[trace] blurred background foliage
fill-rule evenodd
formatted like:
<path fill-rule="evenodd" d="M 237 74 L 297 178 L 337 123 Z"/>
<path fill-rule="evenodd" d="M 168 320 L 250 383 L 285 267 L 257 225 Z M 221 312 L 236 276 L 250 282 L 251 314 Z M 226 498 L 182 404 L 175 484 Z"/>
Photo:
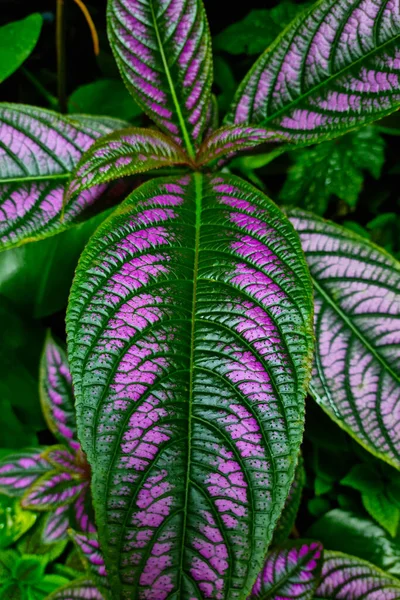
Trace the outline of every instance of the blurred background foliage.
<path fill-rule="evenodd" d="M 235 159 L 231 168 L 257 185 L 281 205 L 296 205 L 332 219 L 378 244 L 400 259 L 400 170 L 399 155 L 400 117 L 397 113 L 375 125 L 318 146 L 295 150 L 287 147 L 284 152 L 264 147 L 254 155 Z M 46 429 L 39 409 L 38 386 L 38 366 L 46 330 L 50 328 L 61 339 L 65 338 L 64 319 L 69 290 L 77 260 L 89 236 L 105 217 L 103 212 L 89 221 L 55 237 L 0 253 L 0 321 L 2 330 L 0 356 L 0 454 L 23 447 L 54 443 L 53 437 Z M 339 550 L 364 558 L 400 578 L 400 474 L 365 451 L 326 416 L 313 401 L 308 400 L 303 455 L 307 481 L 292 537 L 305 536 L 320 539 L 328 549 Z M 0 101 L 17 102 L 58 110 L 55 40 L 55 0 L 0 0 Z M 72 0 L 66 0 L 66 75 L 67 109 L 69 113 L 103 114 L 124 119 L 138 125 L 147 125 L 147 119 L 131 99 L 120 79 L 107 41 L 105 18 L 106 0 L 88 0 L 87 7 L 98 31 L 100 52 L 95 56 L 89 29 L 79 9 Z M 308 3 L 304 2 L 253 0 L 243 3 L 230 3 L 228 8 L 214 0 L 204 0 L 214 41 L 215 92 L 222 120 L 238 84 L 258 55 Z M 64 547 L 34 560 L 32 554 L 42 554 L 35 544 L 36 515 L 28 517 L 11 499 L 0 497 L 0 579 L 5 577 L 10 591 L 19 577 L 32 597 L 43 598 L 56 583 L 76 575 L 74 568 L 53 562 L 61 556 L 65 564 Z M 2 549 L 12 547 L 15 555 L 10 563 Z"/>

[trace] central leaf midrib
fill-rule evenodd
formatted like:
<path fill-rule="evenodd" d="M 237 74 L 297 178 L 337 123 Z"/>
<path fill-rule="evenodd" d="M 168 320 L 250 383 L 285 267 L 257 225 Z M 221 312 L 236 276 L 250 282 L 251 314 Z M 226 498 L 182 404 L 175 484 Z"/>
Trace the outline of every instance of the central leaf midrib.
<path fill-rule="evenodd" d="M 57 180 L 63 181 L 69 179 L 72 173 L 68 172 L 66 173 L 62 173 L 50 175 L 25 176 L 20 177 L 4 178 L 0 178 L 0 184 L 25 183 L 30 183 L 38 181 Z"/>
<path fill-rule="evenodd" d="M 157 22 L 156 15 L 155 15 L 153 2 L 151 2 L 151 12 L 156 36 L 160 54 L 167 79 L 171 94 L 175 107 L 181 130 L 189 157 L 195 160 L 195 152 L 192 144 L 190 138 L 177 96 L 173 81 L 166 58 Z"/>
<path fill-rule="evenodd" d="M 195 344 L 194 344 L 196 321 L 195 317 L 196 313 L 197 297 L 197 284 L 199 264 L 200 231 L 201 221 L 202 199 L 202 175 L 195 172 L 193 176 L 195 188 L 195 229 L 194 252 L 193 279 L 192 309 L 191 314 L 191 327 L 190 344 L 189 367 L 189 386 L 188 409 L 188 435 L 187 464 L 185 483 L 185 495 L 183 509 L 183 516 L 182 539 L 179 578 L 178 595 L 182 598 L 182 585 L 184 556 L 187 537 L 187 521 L 189 498 L 189 492 L 191 465 L 192 435 L 192 422 L 193 416 L 192 412 L 193 400 L 193 383 L 194 361 Z"/>

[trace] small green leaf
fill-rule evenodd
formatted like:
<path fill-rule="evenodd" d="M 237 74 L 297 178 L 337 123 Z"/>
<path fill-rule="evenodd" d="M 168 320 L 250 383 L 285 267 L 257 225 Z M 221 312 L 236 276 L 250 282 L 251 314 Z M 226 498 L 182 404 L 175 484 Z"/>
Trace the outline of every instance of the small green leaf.
<path fill-rule="evenodd" d="M 314 484 L 314 488 L 316 496 L 321 496 L 329 492 L 333 489 L 333 482 L 329 479 L 324 478 L 319 476 L 318 475 L 315 479 Z"/>
<path fill-rule="evenodd" d="M 13 568 L 13 577 L 18 581 L 26 583 L 34 583 L 40 581 L 44 575 L 44 573 L 47 561 L 42 558 L 38 558 L 35 556 L 26 555 L 19 558 Z"/>
<path fill-rule="evenodd" d="M 76 113 L 96 115 L 104 115 L 129 121 L 141 115 L 142 111 L 132 98 L 128 92 L 122 81 L 114 79 L 99 79 L 99 80 L 79 87 L 70 95 L 68 105 L 68 112 L 72 114 Z"/>
<path fill-rule="evenodd" d="M 289 173 L 281 192 L 281 200 L 286 204 L 291 204 L 308 208 L 322 215 L 326 211 L 330 197 L 335 196 L 354 208 L 364 184 L 364 171 L 369 172 L 375 179 L 379 178 L 384 161 L 384 141 L 375 128 L 370 127 L 349 134 L 337 140 L 330 141 L 311 148 L 299 149 L 292 153 L 294 164 Z"/>
<path fill-rule="evenodd" d="M 24 19 L 6 24 L 0 28 L 0 83 L 2 82 L 20 67 L 32 52 L 39 38 L 42 26 L 42 16 L 38 13 L 34 13 Z"/>
<path fill-rule="evenodd" d="M 354 466 L 348 474 L 341 480 L 341 484 L 350 487 L 363 493 L 379 492 L 383 490 L 383 482 L 377 471 L 372 466 L 365 464 L 359 464 Z"/>
<path fill-rule="evenodd" d="M 362 500 L 365 508 L 370 515 L 393 537 L 395 537 L 400 521 L 400 510 L 387 497 L 384 493 L 362 493 Z"/>
<path fill-rule="evenodd" d="M 326 498 L 316 497 L 309 500 L 308 505 L 308 510 L 312 515 L 317 517 L 322 515 L 328 511 L 331 507 L 330 501 Z"/>
<path fill-rule="evenodd" d="M 214 49 L 218 51 L 224 51 L 234 55 L 244 54 L 251 55 L 260 54 L 297 15 L 306 8 L 309 4 L 298 5 L 289 1 L 285 1 L 271 9 L 265 9 L 253 10 L 247 14 L 245 18 L 229 26 L 215 37 L 213 44 Z"/>

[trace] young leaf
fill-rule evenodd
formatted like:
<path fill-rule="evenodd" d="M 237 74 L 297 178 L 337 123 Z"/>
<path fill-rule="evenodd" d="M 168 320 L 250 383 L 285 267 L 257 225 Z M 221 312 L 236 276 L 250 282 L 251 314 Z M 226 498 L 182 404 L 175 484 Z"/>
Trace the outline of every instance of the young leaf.
<path fill-rule="evenodd" d="M 381 599 L 388 600 L 397 600 L 400 596 L 400 581 L 369 563 L 358 558 L 337 552 L 325 551 L 320 583 L 315 593 L 314 600 L 377 600 Z"/>
<path fill-rule="evenodd" d="M 267 556 L 266 562 L 253 587 L 250 600 L 265 600 L 269 598 L 279 600 L 289 600 L 293 599 L 310 600 L 314 597 L 314 592 L 317 586 L 322 565 L 323 549 L 322 545 L 317 542 L 304 542 L 300 541 L 285 548 L 273 550 Z"/>
<path fill-rule="evenodd" d="M 71 530 L 70 534 L 85 567 L 93 578 L 95 582 L 102 586 L 107 587 L 107 575 L 104 560 L 100 549 L 100 545 L 96 533 L 88 534 L 80 534 L 72 530 Z"/>
<path fill-rule="evenodd" d="M 250 55 L 261 54 L 267 46 L 271 44 L 282 30 L 302 11 L 309 7 L 309 4 L 304 4 L 298 5 L 285 0 L 271 9 L 264 9 L 252 10 L 241 20 L 230 25 L 215 37 L 213 41 L 213 49 L 217 51 L 223 51 L 233 55 L 245 54 Z"/>
<path fill-rule="evenodd" d="M 47 597 L 45 600 L 105 600 L 105 597 L 99 589 L 87 578 L 81 579 L 70 582 Z"/>
<path fill-rule="evenodd" d="M 0 492 L 9 496 L 19 497 L 23 495 L 27 489 L 49 470 L 50 464 L 43 458 L 41 449 L 28 449 L 3 457 L 0 463 Z"/>
<path fill-rule="evenodd" d="M 384 150 L 385 142 L 375 128 L 369 127 L 349 134 L 340 139 L 326 142 L 312 148 L 298 149 L 292 153 L 294 164 L 290 170 L 280 195 L 284 203 L 303 207 L 323 215 L 327 208 L 330 197 L 334 195 L 345 202 L 350 207 L 355 208 L 364 183 L 364 171 L 369 172 L 375 179 L 379 179 L 385 158 Z"/>
<path fill-rule="evenodd" d="M 38 13 L 34 13 L 24 19 L 6 24 L 0 28 L 0 83 L 2 82 L 19 68 L 32 52 L 39 38 L 42 26 L 42 16 Z"/>
<path fill-rule="evenodd" d="M 400 416 L 397 406 L 400 399 L 400 365 L 398 360 L 400 339 L 400 266 L 392 257 L 371 243 L 348 230 L 307 213 L 296 210 L 290 212 L 292 222 L 299 234 L 314 284 L 316 349 L 310 393 L 332 418 L 370 452 L 398 469 L 400 468 Z"/>
<path fill-rule="evenodd" d="M 80 446 L 77 440 L 76 429 L 76 422 L 74 406 L 74 396 L 72 386 L 72 380 L 66 355 L 64 351 L 53 339 L 49 333 L 46 340 L 40 367 L 39 386 L 42 411 L 51 432 L 58 438 L 61 443 L 65 443 L 74 450 L 77 450 Z"/>
<path fill-rule="evenodd" d="M 44 518 L 44 522 L 42 530 L 42 540 L 44 544 L 52 544 L 67 539 L 67 533 L 69 526 L 69 505 L 62 505 L 47 514 Z M 29 514 L 33 514 L 31 512 L 25 511 Z"/>
<path fill-rule="evenodd" d="M 199 150 L 196 160 L 197 165 L 204 165 L 228 155 L 231 156 L 240 151 L 247 150 L 267 142 L 279 141 L 279 136 L 262 128 L 237 126 L 228 126 L 213 131 L 207 139 L 205 139 Z"/>
<path fill-rule="evenodd" d="M 303 460 L 300 455 L 296 469 L 294 478 L 281 515 L 276 526 L 271 544 L 273 546 L 280 545 L 286 541 L 290 534 L 295 523 L 301 500 L 302 494 L 306 479 L 306 476 L 303 464 Z"/>
<path fill-rule="evenodd" d="M 70 204 L 62 222 L 60 218 L 64 188 L 71 172 L 83 154 L 99 136 L 124 126 L 121 121 L 107 119 L 107 125 L 101 118 L 97 124 L 94 118 L 75 120 L 60 116 L 50 111 L 16 104 L 0 104 L 0 249 L 6 248 L 46 237 L 64 229 L 105 192 L 106 187 L 93 188 L 78 197 Z"/>
<path fill-rule="evenodd" d="M 190 158 L 194 159 L 196 147 L 199 143 L 205 128 L 210 98 L 212 78 L 212 65 L 210 37 L 202 0 L 177 0 L 167 4 L 161 0 L 108 0 L 108 30 L 111 46 L 123 78 L 134 99 L 162 130 L 172 136 L 176 143 L 185 146 Z"/>
<path fill-rule="evenodd" d="M 30 487 L 23 497 L 21 502 L 23 507 L 31 510 L 46 511 L 68 504 L 75 500 L 87 486 L 87 482 L 74 478 L 72 474 L 55 471 L 50 471 L 36 481 L 34 485 Z"/>
<path fill-rule="evenodd" d="M 399 0 L 322 0 L 299 16 L 260 57 L 241 84 L 226 122 L 231 123 L 257 124 L 280 132 L 293 142 L 310 143 L 338 136 L 355 127 L 378 119 L 396 110 L 400 105 L 400 54 L 398 42 L 400 34 L 400 19 Z"/>
<path fill-rule="evenodd" d="M 71 181 L 66 192 L 67 206 L 69 199 L 96 185 L 103 184 L 127 175 L 131 175 L 162 167 L 190 163 L 189 159 L 182 149 L 163 134 L 154 130 L 138 128 L 129 128 L 111 134 L 102 138 L 91 147 L 78 164 L 71 177 Z"/>
<path fill-rule="evenodd" d="M 261 566 L 277 519 L 289 490 L 302 434 L 303 400 L 310 364 L 311 287 L 295 232 L 274 204 L 259 191 L 234 176 L 204 176 L 197 174 L 148 182 L 136 190 L 98 230 L 83 253 L 72 288 L 67 320 L 70 365 L 75 389 L 80 437 L 92 468 L 94 502 L 99 535 L 115 597 L 129 598 L 150 593 L 200 599 L 205 596 L 246 597 Z"/>

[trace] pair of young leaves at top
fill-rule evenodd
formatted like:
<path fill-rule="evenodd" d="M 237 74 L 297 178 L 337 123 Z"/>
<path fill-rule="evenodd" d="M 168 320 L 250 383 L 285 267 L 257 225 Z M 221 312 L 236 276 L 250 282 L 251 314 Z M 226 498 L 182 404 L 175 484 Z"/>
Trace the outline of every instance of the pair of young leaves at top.
<path fill-rule="evenodd" d="M 220 167 L 235 153 L 266 142 L 303 145 L 324 141 L 387 115 L 400 105 L 400 0 L 324 0 L 300 14 L 259 59 L 241 84 L 223 128 L 217 129 L 216 107 L 211 94 L 212 74 L 210 36 L 201 0 L 108 0 L 109 37 L 121 74 L 133 97 L 159 129 L 121 129 L 122 123 L 102 118 L 78 117 L 73 121 L 45 111 L 22 106 L 0 106 L 2 167 L 0 196 L 2 241 L 5 248 L 50 235 L 75 222 L 103 193 L 120 194 L 120 177 L 178 164 L 183 173 L 149 181 L 133 192 L 92 237 L 80 260 L 70 297 L 67 318 L 70 363 L 74 383 L 79 436 L 92 470 L 92 489 L 98 530 L 114 598 L 246 598 L 259 572 L 294 474 L 303 429 L 304 397 L 307 389 L 335 420 L 370 451 L 399 469 L 399 315 L 399 264 L 364 239 L 309 214 L 293 211 L 288 218 L 261 192 Z M 311 372 L 313 310 L 316 342 L 314 365 Z M 64 218 L 60 223 L 64 195 Z"/>

